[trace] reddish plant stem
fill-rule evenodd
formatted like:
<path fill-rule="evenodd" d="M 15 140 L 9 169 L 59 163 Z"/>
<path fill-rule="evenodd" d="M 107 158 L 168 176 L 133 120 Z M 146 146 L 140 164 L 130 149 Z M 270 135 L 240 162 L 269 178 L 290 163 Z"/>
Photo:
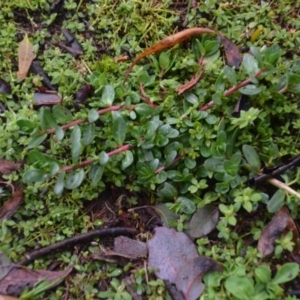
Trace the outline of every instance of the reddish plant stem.
<path fill-rule="evenodd" d="M 251 78 L 250 80 L 249 78 L 245 80 L 237 85 L 232 87 L 224 92 L 224 96 L 226 96 L 226 97 L 232 94 L 237 91 L 251 82 Z M 201 111 L 204 111 L 210 108 L 214 105 L 214 101 L 210 101 L 210 102 L 200 108 Z M 265 71 L 266 71 L 266 68 L 263 68 L 254 74 L 253 77 L 257 78 L 258 77 Z"/>
<path fill-rule="evenodd" d="M 176 163 L 181 160 L 184 156 L 185 155 L 181 155 L 177 157 L 176 157 L 169 166 L 163 166 L 159 168 L 155 171 L 155 174 L 157 174 L 163 171 L 170 166 Z"/>
<path fill-rule="evenodd" d="M 90 159 L 83 161 L 77 165 L 71 166 L 65 166 L 61 168 L 60 167 L 60 171 L 64 171 L 68 172 L 79 168 L 82 168 L 91 164 L 96 161 L 94 159 Z M 112 151 L 107 153 L 110 157 L 122 152 L 124 152 L 133 148 L 132 147 L 131 145 L 124 145 Z"/>
<path fill-rule="evenodd" d="M 150 99 L 146 94 L 144 88 L 145 87 L 141 84 L 140 83 L 140 87 L 141 95 L 142 93 L 141 99 L 150 106 L 154 108 L 158 107 L 157 106 L 157 104 L 156 106 L 153 102 L 152 103 Z"/>
<path fill-rule="evenodd" d="M 62 126 L 61 125 L 61 129 L 65 130 L 76 125 L 78 125 L 86 121 L 88 119 L 78 119 Z M 98 113 L 98 115 L 101 115 L 107 112 L 112 111 L 116 111 L 121 109 L 125 106 L 121 105 L 117 105 L 119 106 L 111 106 L 107 108 L 99 110 Z M 53 133 L 57 130 L 55 128 L 51 128 L 40 132 L 40 134 L 44 134 L 46 133 L 48 134 Z M 133 105 L 132 107 L 134 107 Z"/>

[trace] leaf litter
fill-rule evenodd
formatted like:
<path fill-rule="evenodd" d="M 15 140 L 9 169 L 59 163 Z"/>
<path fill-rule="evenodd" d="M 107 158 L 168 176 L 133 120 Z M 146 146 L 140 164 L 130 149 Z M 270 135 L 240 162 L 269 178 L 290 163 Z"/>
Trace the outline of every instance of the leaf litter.
<path fill-rule="evenodd" d="M 295 245 L 293 252 L 294 256 L 296 260 L 300 258 L 299 253 L 300 255 L 300 249 L 296 241 L 299 239 L 299 233 L 298 229 L 287 208 L 288 207 L 282 207 L 272 219 L 264 228 L 258 242 L 258 251 L 265 257 L 273 253 L 275 241 L 282 235 L 286 235 L 290 230 L 293 234 L 293 241 Z"/>
<path fill-rule="evenodd" d="M 149 266 L 155 269 L 156 276 L 171 283 L 176 285 L 177 289 L 182 292 L 186 300 L 191 300 L 199 298 L 203 291 L 205 286 L 201 281 L 203 276 L 204 275 L 209 272 L 218 271 L 222 271 L 222 267 L 214 260 L 204 256 L 199 256 L 196 247 L 190 238 L 185 234 L 181 232 L 176 232 L 175 229 L 171 229 L 164 227 L 157 227 L 153 238 L 148 241 L 148 247 L 149 253 L 148 262 Z"/>
<path fill-rule="evenodd" d="M 20 44 L 19 43 L 18 56 L 18 63 L 19 69 L 17 73 L 17 78 L 20 80 L 24 80 L 26 77 L 28 73 L 30 67 L 35 55 L 34 54 L 34 50 L 33 46 L 30 41 L 27 34 L 25 34 L 24 38 Z"/>

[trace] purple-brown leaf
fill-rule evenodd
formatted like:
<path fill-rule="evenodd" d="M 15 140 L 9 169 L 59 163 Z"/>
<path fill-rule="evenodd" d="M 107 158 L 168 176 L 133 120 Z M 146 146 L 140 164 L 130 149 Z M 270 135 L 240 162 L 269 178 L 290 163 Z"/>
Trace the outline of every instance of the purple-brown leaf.
<path fill-rule="evenodd" d="M 208 234 L 215 228 L 219 218 L 219 212 L 218 207 L 211 205 L 207 205 L 202 208 L 198 209 L 197 209 L 192 218 L 190 224 L 190 235 L 194 238 L 199 238 Z"/>
<path fill-rule="evenodd" d="M 4 159 L 0 159 L 0 174 L 4 174 L 4 175 L 12 173 L 14 171 L 18 171 L 22 164 L 20 163 L 15 163 Z"/>

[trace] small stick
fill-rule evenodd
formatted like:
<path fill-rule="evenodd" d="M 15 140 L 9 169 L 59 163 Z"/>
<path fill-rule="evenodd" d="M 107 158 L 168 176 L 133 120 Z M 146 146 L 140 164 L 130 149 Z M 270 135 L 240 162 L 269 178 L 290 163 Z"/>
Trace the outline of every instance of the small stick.
<path fill-rule="evenodd" d="M 19 262 L 19 265 L 26 265 L 34 260 L 50 253 L 51 252 L 59 250 L 59 249 L 64 250 L 65 247 L 75 244 L 84 242 L 85 241 L 90 240 L 94 238 L 112 236 L 128 235 L 132 235 L 137 233 L 136 229 L 132 228 L 122 228 L 117 227 L 113 228 L 107 228 L 103 229 L 103 228 L 98 229 L 82 234 L 77 235 L 73 237 L 69 238 L 38 250 L 36 250 L 28 254 L 26 254 L 23 260 Z"/>

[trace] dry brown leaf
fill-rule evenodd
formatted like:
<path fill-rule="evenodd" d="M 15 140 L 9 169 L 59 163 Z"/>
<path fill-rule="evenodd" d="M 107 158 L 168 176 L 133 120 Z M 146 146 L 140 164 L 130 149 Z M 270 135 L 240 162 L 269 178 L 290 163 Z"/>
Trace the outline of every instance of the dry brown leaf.
<path fill-rule="evenodd" d="M 5 219 L 7 219 L 13 215 L 15 213 L 22 202 L 23 200 L 23 188 L 20 188 L 20 189 L 16 191 L 10 199 L 6 201 L 2 207 L 0 209 L 0 222 L 1 222 Z"/>
<path fill-rule="evenodd" d="M 154 53 L 156 53 L 180 43 L 189 39 L 192 37 L 197 36 L 203 34 L 211 34 L 219 36 L 224 47 L 225 52 L 227 60 L 229 65 L 238 68 L 238 67 L 242 60 L 242 56 L 237 46 L 223 35 L 220 32 L 205 28 L 200 28 L 196 27 L 194 28 L 190 28 L 169 36 L 161 40 L 157 43 L 147 49 L 135 58 L 135 59 L 131 64 L 127 70 L 124 79 L 124 83 L 132 69 L 141 59 Z"/>
<path fill-rule="evenodd" d="M 157 43 L 147 49 L 138 56 L 137 57 L 132 63 L 126 72 L 124 80 L 125 82 L 127 78 L 132 69 L 141 59 L 154 53 L 156 53 L 180 43 L 194 36 L 195 36 L 207 33 L 210 34 L 216 34 L 215 30 L 211 30 L 206 28 L 190 28 L 185 30 L 184 30 L 177 33 L 173 35 L 171 35 L 161 40 Z"/>
<path fill-rule="evenodd" d="M 121 236 L 114 239 L 114 248 L 113 250 L 116 256 L 117 255 L 122 256 L 131 259 L 136 259 L 147 256 L 148 253 L 146 244 L 142 242 L 134 240 L 124 236 Z"/>
<path fill-rule="evenodd" d="M 24 37 L 24 38 L 20 44 L 19 43 L 18 58 L 18 65 L 19 69 L 17 73 L 17 78 L 21 80 L 25 79 L 28 73 L 31 64 L 34 58 L 34 51 L 33 46 L 30 42 L 26 33 Z"/>
<path fill-rule="evenodd" d="M 24 289 L 33 288 L 39 281 L 45 280 L 50 283 L 54 283 L 54 281 L 56 286 L 70 273 L 70 269 L 63 271 L 56 271 L 34 270 L 28 269 L 24 267 L 19 266 L 15 266 L 5 278 L 0 281 L 0 294 L 8 295 L 13 296 L 18 296 L 22 293 Z"/>
<path fill-rule="evenodd" d="M 221 34 L 219 34 L 219 36 L 223 45 L 225 51 L 226 59 L 227 57 L 227 62 L 229 66 L 233 66 L 237 69 L 238 69 L 240 64 L 241 64 L 243 58 L 241 53 L 239 51 L 238 47 L 231 41 L 223 35 Z"/>
<path fill-rule="evenodd" d="M 0 295 L 0 300 L 17 300 L 20 298 L 17 298 L 5 295 Z"/>
<path fill-rule="evenodd" d="M 0 159 L 0 173 L 4 175 L 12 173 L 14 171 L 18 171 L 22 164 L 20 163 L 14 163 L 10 161 L 4 159 Z"/>
<path fill-rule="evenodd" d="M 275 240 L 279 238 L 282 235 L 284 235 L 291 231 L 293 232 L 293 240 L 296 246 L 297 244 L 297 240 L 299 237 L 299 233 L 297 228 L 291 216 L 290 215 L 289 211 L 286 207 L 282 207 L 272 219 L 266 226 L 262 232 L 258 242 L 258 250 L 262 255 L 264 257 L 269 255 L 274 252 L 274 248 Z M 295 246 L 295 251 L 299 251 L 299 247 Z"/>
<path fill-rule="evenodd" d="M 33 97 L 35 101 L 35 104 L 33 104 L 39 106 L 46 105 L 53 105 L 58 104 L 61 102 L 61 98 L 56 94 L 52 93 L 34 93 Z"/>

